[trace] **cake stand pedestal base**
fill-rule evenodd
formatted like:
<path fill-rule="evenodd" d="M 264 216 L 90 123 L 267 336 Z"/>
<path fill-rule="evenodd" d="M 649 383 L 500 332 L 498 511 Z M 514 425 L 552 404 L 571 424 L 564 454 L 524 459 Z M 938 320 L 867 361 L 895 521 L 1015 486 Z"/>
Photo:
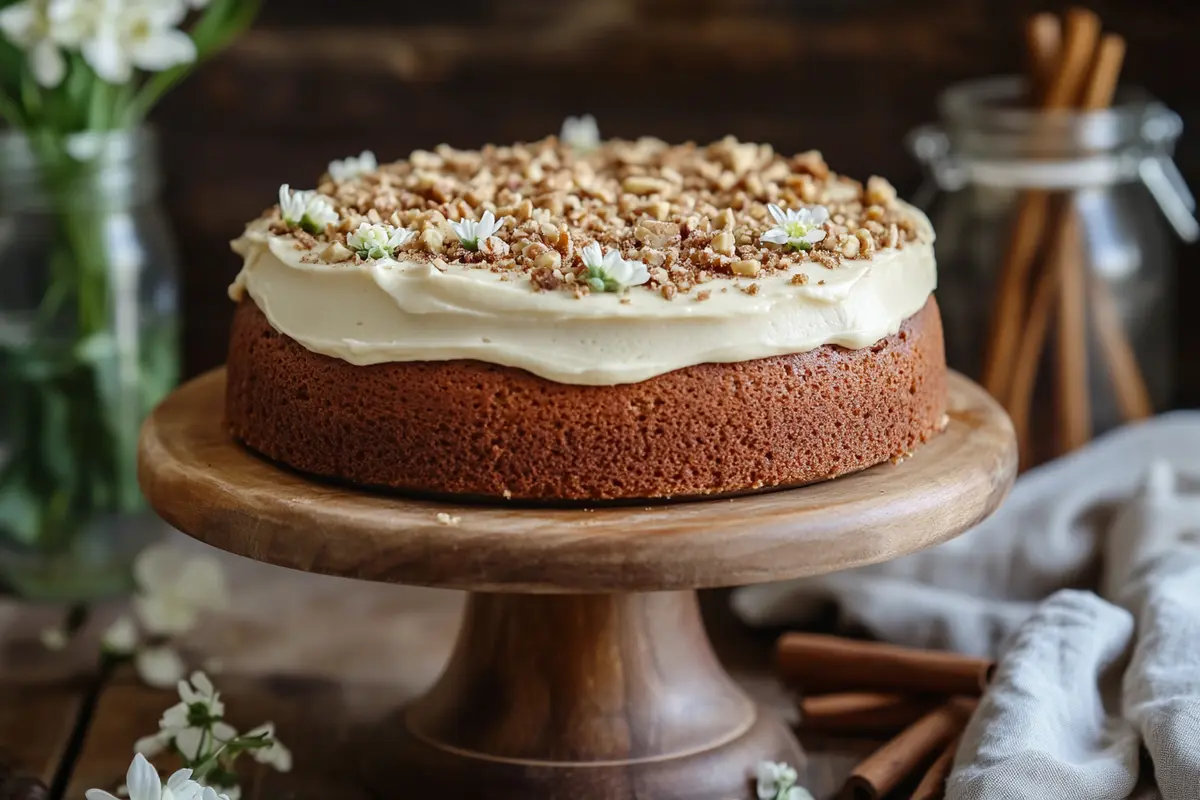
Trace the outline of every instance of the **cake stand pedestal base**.
<path fill-rule="evenodd" d="M 372 744 L 364 751 L 365 782 L 381 800 L 418 795 L 499 800 L 559 797 L 584 800 L 685 797 L 694 800 L 720 800 L 752 796 L 746 767 L 765 759 L 801 765 L 800 745 L 782 723 L 756 706 L 736 685 L 718 663 L 704 631 L 694 591 L 627 594 L 560 595 L 471 594 L 456 649 L 443 676 L 427 695 L 371 733 Z"/>
<path fill-rule="evenodd" d="M 814 486 L 719 500 L 581 509 L 524 508 L 513 504 L 463 505 L 383 495 L 315 481 L 260 459 L 231 440 L 221 421 L 226 377 L 216 370 L 180 388 L 153 413 L 142 432 L 138 465 L 142 488 L 153 507 L 174 527 L 214 546 L 279 566 L 353 578 L 472 591 L 459 641 L 444 674 L 428 694 L 371 731 L 359 745 L 364 782 L 382 800 L 413 798 L 512 800 L 742 800 L 753 797 L 755 765 L 767 759 L 802 767 L 800 748 L 783 725 L 756 707 L 719 665 L 704 632 L 694 590 L 819 575 L 892 559 L 947 540 L 989 516 L 1012 484 L 1016 469 L 1015 439 L 1005 413 L 977 385 L 951 374 L 946 428 L 901 465 L 885 464 Z"/>

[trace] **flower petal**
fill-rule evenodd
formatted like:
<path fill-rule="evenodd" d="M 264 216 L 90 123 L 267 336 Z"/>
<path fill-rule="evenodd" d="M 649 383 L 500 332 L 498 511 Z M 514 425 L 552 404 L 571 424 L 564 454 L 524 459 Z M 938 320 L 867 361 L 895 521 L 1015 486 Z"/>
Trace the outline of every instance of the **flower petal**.
<path fill-rule="evenodd" d="M 147 757 L 152 758 L 165 750 L 170 738 L 168 734 L 161 731 L 151 736 L 143 737 L 137 740 L 134 745 L 134 751 Z"/>
<path fill-rule="evenodd" d="M 133 66 L 126 50 L 111 27 L 106 25 L 101 31 L 83 43 L 81 52 L 85 60 L 102 80 L 112 84 L 122 84 L 129 81 L 133 73 Z"/>
<path fill-rule="evenodd" d="M 760 237 L 760 241 L 782 245 L 788 244 L 789 236 L 787 232 L 777 227 L 766 232 Z"/>
<path fill-rule="evenodd" d="M 138 674 L 147 685 L 157 688 L 169 688 L 174 685 L 184 673 L 185 667 L 179 654 L 174 650 L 168 647 L 154 647 L 140 650 L 135 657 L 135 668 Z"/>
<path fill-rule="evenodd" d="M 85 793 L 86 800 L 123 800 L 106 791 L 93 788 L 94 789 L 88 789 Z"/>
<path fill-rule="evenodd" d="M 782 226 L 789 221 L 789 215 L 782 210 L 777 204 L 769 203 L 767 207 L 770 214 L 777 224 Z"/>
<path fill-rule="evenodd" d="M 826 237 L 826 231 L 821 228 L 817 228 L 810 231 L 805 235 L 804 240 L 811 244 L 815 244 L 823 241 Z"/>
<path fill-rule="evenodd" d="M 196 58 L 195 42 L 185 33 L 173 28 L 156 29 L 144 39 L 134 43 L 129 52 L 132 62 L 143 70 L 157 72 L 179 65 L 193 62 Z"/>
<path fill-rule="evenodd" d="M 600 266 L 603 261 L 603 255 L 600 246 L 597 242 L 592 242 L 583 248 L 581 252 L 581 257 L 585 266 L 592 268 Z"/>
<path fill-rule="evenodd" d="M 827 207 L 820 205 L 812 207 L 810 213 L 813 224 L 822 225 L 830 220 L 830 213 Z"/>
<path fill-rule="evenodd" d="M 186 760 L 192 762 L 198 760 L 203 755 L 200 751 L 205 733 L 204 729 L 198 728 L 186 728 L 175 735 L 175 745 Z"/>
<path fill-rule="evenodd" d="M 130 615 L 122 614 L 111 624 L 102 636 L 102 645 L 105 651 L 115 656 L 128 656 L 136 649 L 139 639 L 138 632 Z"/>
<path fill-rule="evenodd" d="M 34 0 L 24 0 L 6 7 L 0 11 L 0 30 L 5 36 L 19 45 L 24 45 L 28 44 L 38 19 L 38 11 L 35 6 Z"/>
<path fill-rule="evenodd" d="M 162 793 L 162 785 L 158 773 L 142 754 L 138 753 L 134 758 L 127 772 L 126 781 L 129 791 L 130 800 L 160 800 Z"/>
<path fill-rule="evenodd" d="M 59 48 L 49 39 L 43 39 L 32 48 L 29 53 L 29 59 L 31 70 L 39 85 L 48 88 L 57 87 L 62 81 L 66 73 L 66 62 Z"/>
<path fill-rule="evenodd" d="M 197 670 L 192 673 L 190 677 L 190 683 L 198 692 L 203 698 L 212 698 L 215 693 L 215 688 L 210 679 L 201 671 Z"/>
<path fill-rule="evenodd" d="M 195 782 L 190 780 L 193 773 L 191 769 L 181 769 L 173 773 L 168 779 L 166 787 L 176 792 Z"/>
<path fill-rule="evenodd" d="M 133 602 L 134 610 L 146 632 L 154 636 L 178 636 L 189 632 L 194 626 L 198 618 L 198 610 L 191 605 L 181 602 L 174 595 L 158 594 L 135 596 Z"/>

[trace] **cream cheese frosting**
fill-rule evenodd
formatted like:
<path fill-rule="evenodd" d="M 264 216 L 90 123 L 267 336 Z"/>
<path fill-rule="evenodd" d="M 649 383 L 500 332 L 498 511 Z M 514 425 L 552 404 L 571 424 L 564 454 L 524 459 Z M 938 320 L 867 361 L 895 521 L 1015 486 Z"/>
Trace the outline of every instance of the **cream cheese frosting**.
<path fill-rule="evenodd" d="M 290 235 L 273 233 L 263 224 L 252 224 L 233 246 L 245 261 L 229 293 L 236 301 L 248 294 L 276 329 L 312 351 L 359 365 L 393 362 L 471 359 L 523 369 L 543 378 L 567 384 L 608 385 L 638 382 L 702 362 L 730 363 L 809 351 L 828 344 L 860 349 L 898 331 L 903 321 L 920 310 L 936 287 L 936 269 L 929 223 L 912 208 L 927 234 L 901 248 L 879 249 L 871 258 L 846 261 L 834 269 L 813 261 L 752 279 L 718 276 L 671 301 L 652 291 L 594 294 L 581 298 L 565 292 L 540 291 L 529 281 L 471 265 L 390 258 L 329 264 L 313 257 Z M 792 281 L 799 272 L 807 276 L 806 283 Z"/>

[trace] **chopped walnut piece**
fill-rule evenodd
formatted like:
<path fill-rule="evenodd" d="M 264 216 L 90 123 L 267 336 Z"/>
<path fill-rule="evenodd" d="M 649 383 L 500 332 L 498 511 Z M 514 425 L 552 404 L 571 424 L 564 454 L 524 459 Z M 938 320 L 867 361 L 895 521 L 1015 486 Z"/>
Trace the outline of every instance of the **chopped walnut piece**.
<path fill-rule="evenodd" d="M 673 300 L 676 295 L 678 290 L 674 284 L 668 283 L 661 286 L 661 295 L 667 300 Z"/>
<path fill-rule="evenodd" d="M 666 274 L 628 291 L 662 291 L 670 283 L 678 295 L 706 282 L 734 277 L 769 277 L 813 262 L 832 267 L 844 259 L 867 259 L 884 248 L 903 248 L 913 242 L 929 243 L 929 228 L 922 217 L 897 199 L 893 186 L 877 176 L 863 184 L 831 172 L 819 151 L 782 156 L 769 147 L 728 137 L 706 146 L 673 145 L 648 137 L 632 141 L 613 140 L 580 154 L 552 138 L 530 143 L 462 150 L 443 145 L 339 183 L 324 177 L 317 186 L 332 202 L 340 222 L 313 236 L 283 224 L 278 207 L 267 210 L 261 224 L 275 235 L 288 237 L 312 261 L 341 256 L 347 237 L 361 222 L 383 222 L 418 234 L 403 248 L 403 259 L 434 263 L 434 267 L 499 271 L 502 279 L 529 278 L 535 270 L 559 270 L 557 289 L 583 296 L 588 289 L 577 278 L 582 269 L 579 250 L 593 243 Z M 767 203 L 790 209 L 820 204 L 830 212 L 823 241 L 809 251 L 796 252 L 761 239 L 774 224 Z M 482 220 L 487 212 L 494 215 L 499 227 L 479 239 L 477 249 L 464 248 L 450 222 Z"/>
<path fill-rule="evenodd" d="M 559 288 L 563 283 L 562 279 L 555 274 L 555 270 L 548 267 L 536 268 L 530 272 L 530 279 L 534 286 L 543 291 L 550 291 Z"/>
<path fill-rule="evenodd" d="M 756 276 L 759 272 L 761 268 L 760 262 L 749 260 L 742 260 L 734 262 L 731 266 L 731 270 L 734 275 L 745 276 Z"/>
<path fill-rule="evenodd" d="M 806 285 L 809 281 L 809 276 L 805 273 L 795 273 L 789 282 L 794 285 Z"/>
<path fill-rule="evenodd" d="M 322 251 L 320 258 L 326 263 L 341 263 L 349 260 L 353 257 L 354 253 L 341 243 L 335 241 Z"/>
<path fill-rule="evenodd" d="M 708 300 L 711 296 L 712 293 L 711 290 L 702 290 L 695 295 L 695 300 L 698 302 L 702 302 Z"/>

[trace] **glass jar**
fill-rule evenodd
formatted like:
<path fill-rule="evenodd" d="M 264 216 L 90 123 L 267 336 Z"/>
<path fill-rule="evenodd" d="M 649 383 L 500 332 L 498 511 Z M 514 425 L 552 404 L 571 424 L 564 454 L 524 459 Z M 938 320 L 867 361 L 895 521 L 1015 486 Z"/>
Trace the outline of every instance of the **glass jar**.
<path fill-rule="evenodd" d="M 131 587 L 130 567 L 136 552 L 164 528 L 145 506 L 135 477 L 137 437 L 143 417 L 176 383 L 178 372 L 176 252 L 164 212 L 158 204 L 159 180 L 155 139 L 147 129 L 65 136 L 42 134 L 29 138 L 12 130 L 0 134 L 0 580 L 12 591 L 29 598 L 80 601 L 121 593 Z"/>
<path fill-rule="evenodd" d="M 1193 215 L 1196 205 L 1171 158 L 1182 127 L 1179 117 L 1138 90 L 1121 90 L 1112 109 L 1094 112 L 1038 112 L 1025 106 L 1026 87 L 1022 79 L 1003 77 L 955 85 L 940 97 L 940 124 L 917 129 L 909 137 L 910 148 L 926 168 L 928 180 L 913 201 L 928 212 L 937 231 L 938 295 L 946 327 L 947 356 L 951 366 L 979 379 L 988 347 L 1002 268 L 1013 232 L 1016 211 L 1030 193 L 1043 193 L 1047 209 L 1059 209 L 1078 220 L 1083 268 L 1096 293 L 1088 293 L 1087 391 L 1091 411 L 1090 430 L 1095 435 L 1122 423 L 1129 415 L 1118 399 L 1112 371 L 1097 321 L 1099 312 L 1116 319 L 1140 367 L 1153 409 L 1168 408 L 1173 392 L 1173 234 L 1192 242 L 1200 233 Z M 1053 454 L 1045 445 L 1055 424 L 1047 363 L 1042 363 L 1031 415 L 1033 455 L 1022 463 L 1036 463 Z M 1051 245 L 1043 240 L 1037 250 L 1042 258 Z"/>

